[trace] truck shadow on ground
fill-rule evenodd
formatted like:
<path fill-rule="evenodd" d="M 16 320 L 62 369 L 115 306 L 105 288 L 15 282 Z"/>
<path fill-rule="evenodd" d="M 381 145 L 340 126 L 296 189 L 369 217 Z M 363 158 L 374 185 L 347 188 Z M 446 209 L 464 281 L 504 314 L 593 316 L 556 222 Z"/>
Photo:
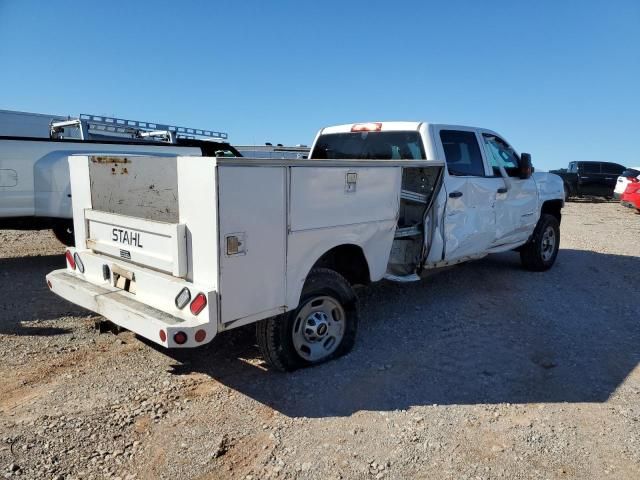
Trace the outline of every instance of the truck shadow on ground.
<path fill-rule="evenodd" d="M 50 293 L 47 287 L 45 279 L 46 274 L 53 270 L 65 267 L 65 260 L 63 255 L 50 255 L 48 256 L 32 256 L 12 258 L 0 258 L 0 290 L 2 297 L 0 304 L 0 334 L 23 335 L 37 335 L 44 336 L 68 333 L 70 329 L 45 326 L 35 323 L 31 325 L 24 325 L 28 322 L 54 320 L 64 316 L 77 315 L 88 315 L 87 311 L 66 301 L 59 297 Z"/>
<path fill-rule="evenodd" d="M 313 368 L 285 374 L 270 371 L 259 359 L 251 328 L 220 334 L 208 348 L 170 353 L 177 361 L 173 368 L 175 374 L 202 373 L 241 393 L 292 417 L 346 416 L 361 410 L 397 410 L 419 405 L 454 404 L 556 402 L 605 402 L 640 361 L 640 328 L 636 300 L 640 285 L 640 261 L 637 257 L 602 254 L 588 251 L 561 250 L 555 267 L 547 273 L 534 273 L 521 270 L 517 254 L 506 253 L 444 271 L 419 283 L 402 285 L 380 282 L 361 292 L 361 319 L 358 341 L 352 353 L 341 359 Z"/>

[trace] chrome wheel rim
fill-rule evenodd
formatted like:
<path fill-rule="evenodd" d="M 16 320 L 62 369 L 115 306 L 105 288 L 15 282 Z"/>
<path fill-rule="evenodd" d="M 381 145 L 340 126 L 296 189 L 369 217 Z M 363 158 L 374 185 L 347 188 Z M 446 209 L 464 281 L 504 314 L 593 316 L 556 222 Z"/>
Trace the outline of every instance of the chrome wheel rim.
<path fill-rule="evenodd" d="M 340 303 L 330 296 L 320 296 L 307 301 L 299 311 L 293 323 L 292 340 L 297 353 L 303 358 L 311 362 L 318 362 L 333 354 L 342 341 L 345 330 L 346 314 Z"/>
<path fill-rule="evenodd" d="M 543 234 L 541 248 L 541 253 L 543 261 L 549 261 L 552 257 L 555 251 L 557 241 L 555 231 L 550 225 L 545 230 Z"/>

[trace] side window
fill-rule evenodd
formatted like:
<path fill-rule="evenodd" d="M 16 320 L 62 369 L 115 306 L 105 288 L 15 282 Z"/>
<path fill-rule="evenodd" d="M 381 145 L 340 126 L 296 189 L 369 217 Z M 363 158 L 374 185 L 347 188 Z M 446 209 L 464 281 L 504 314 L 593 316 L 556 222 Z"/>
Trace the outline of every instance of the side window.
<path fill-rule="evenodd" d="M 577 171 L 577 167 L 575 162 L 571 162 L 569 165 L 568 172 L 571 173 L 576 173 Z"/>
<path fill-rule="evenodd" d="M 603 163 L 602 166 L 602 173 L 608 174 L 619 175 L 621 174 L 624 169 L 625 168 L 617 164 L 609 163 Z"/>
<path fill-rule="evenodd" d="M 519 158 L 510 146 L 503 140 L 495 135 L 487 134 L 483 134 L 483 137 L 489 162 L 495 176 L 500 176 L 499 166 L 502 165 L 509 176 L 519 176 Z"/>
<path fill-rule="evenodd" d="M 582 173 L 587 174 L 599 174 L 600 172 L 600 163 L 596 162 L 589 162 L 587 163 L 583 163 L 582 166 Z"/>
<path fill-rule="evenodd" d="M 480 149 L 474 132 L 450 130 L 440 130 L 440 139 L 443 146 L 449 174 L 457 176 L 484 176 L 485 174 L 483 161 Z"/>

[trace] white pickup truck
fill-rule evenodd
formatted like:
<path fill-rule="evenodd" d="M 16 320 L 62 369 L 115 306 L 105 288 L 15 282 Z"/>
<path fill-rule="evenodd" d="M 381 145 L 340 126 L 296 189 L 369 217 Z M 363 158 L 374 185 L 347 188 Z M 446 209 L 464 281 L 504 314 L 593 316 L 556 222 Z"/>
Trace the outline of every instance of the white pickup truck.
<path fill-rule="evenodd" d="M 70 156 L 76 247 L 66 251 L 67 268 L 49 273 L 46 281 L 53 292 L 165 347 L 196 347 L 211 341 L 218 333 L 251 323 L 257 323 L 257 340 L 265 359 L 273 368 L 286 371 L 323 362 L 347 353 L 354 344 L 358 318 L 356 297 L 352 286 L 387 279 L 400 282 L 418 280 L 423 272 L 509 250 L 518 250 L 525 268 L 542 272 L 553 265 L 559 248 L 559 228 L 564 195 L 562 180 L 553 174 L 533 173 L 529 154 L 518 155 L 496 132 L 478 128 L 411 122 L 388 122 L 334 126 L 319 131 L 308 159 L 291 160 L 234 158 Z"/>
<path fill-rule="evenodd" d="M 116 155 L 214 155 L 222 150 L 228 155 L 239 155 L 238 151 L 228 144 L 224 133 L 155 124 L 145 122 L 84 114 L 72 120 L 18 112 L 0 111 L 0 208 L 0 228 L 38 229 L 51 228 L 58 239 L 66 245 L 73 245 L 71 194 L 69 181 L 68 156 L 75 154 L 108 153 Z M 15 136 L 19 133 L 35 136 Z"/>

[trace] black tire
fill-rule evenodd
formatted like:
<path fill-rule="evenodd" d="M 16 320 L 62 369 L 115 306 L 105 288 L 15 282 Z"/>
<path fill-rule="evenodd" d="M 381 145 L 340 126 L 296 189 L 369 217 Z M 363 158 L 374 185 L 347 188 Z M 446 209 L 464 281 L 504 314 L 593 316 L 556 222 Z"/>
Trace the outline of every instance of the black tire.
<path fill-rule="evenodd" d="M 263 320 L 257 323 L 256 334 L 258 346 L 265 361 L 273 368 L 280 371 L 290 371 L 320 364 L 344 355 L 351 350 L 355 342 L 358 319 L 357 301 L 356 296 L 350 284 L 343 276 L 332 270 L 324 268 L 318 268 L 311 271 L 303 287 L 299 306 L 294 310 L 278 316 Z M 334 339 L 337 345 L 331 344 L 332 351 L 322 358 L 316 359 L 306 358 L 294 342 L 294 336 L 307 335 L 300 330 L 308 320 L 298 316 L 308 310 L 313 303 L 325 299 L 329 302 L 337 302 L 342 309 L 339 316 L 344 317 L 336 321 L 334 313 L 331 321 L 341 329 L 342 337 L 339 341 Z M 327 333 L 326 342 L 320 338 L 315 342 L 325 345 L 331 340 Z"/>
<path fill-rule="evenodd" d="M 55 223 L 52 228 L 54 234 L 58 240 L 62 243 L 67 246 L 75 246 L 75 241 L 73 224 L 73 220 L 69 219 L 70 220 L 60 220 Z"/>
<path fill-rule="evenodd" d="M 546 271 L 552 267 L 556 259 L 558 253 L 560 241 L 560 228 L 557 218 L 549 214 L 542 214 L 531 238 L 528 243 L 522 246 L 520 253 L 521 262 L 524 268 L 533 271 Z M 551 236 L 554 240 L 552 248 L 550 248 L 550 240 Z"/>

